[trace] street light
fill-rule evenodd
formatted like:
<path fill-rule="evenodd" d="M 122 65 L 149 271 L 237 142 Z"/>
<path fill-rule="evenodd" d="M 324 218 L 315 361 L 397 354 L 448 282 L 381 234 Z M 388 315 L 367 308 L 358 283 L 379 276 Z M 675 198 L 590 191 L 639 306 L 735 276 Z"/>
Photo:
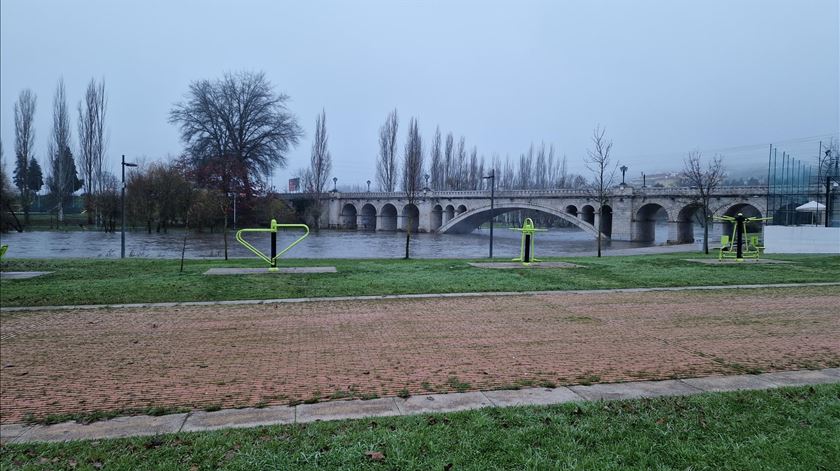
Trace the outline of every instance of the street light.
<path fill-rule="evenodd" d="M 369 194 L 370 190 L 370 187 L 371 181 L 369 180 L 366 181 L 367 185 L 367 191 Z"/>
<path fill-rule="evenodd" d="M 333 177 L 334 187 L 333 192 L 337 192 L 337 177 Z"/>
<path fill-rule="evenodd" d="M 492 169 L 490 175 L 482 177 L 482 179 L 489 179 L 491 184 L 491 208 L 490 231 L 489 258 L 492 259 L 493 257 L 493 241 L 494 219 L 494 200 L 495 178 L 495 169 Z"/>
<path fill-rule="evenodd" d="M 629 168 L 625 165 L 621 165 L 620 169 L 622 173 L 622 181 L 621 185 L 624 186 L 625 186 L 625 174 L 628 169 Z"/>
<path fill-rule="evenodd" d="M 429 182 L 430 176 L 429 174 L 425 174 L 424 176 L 425 180 L 425 186 L 424 190 L 429 190 Z"/>
<path fill-rule="evenodd" d="M 129 163 L 125 162 L 125 156 L 122 154 L 121 165 L 122 184 L 121 195 L 122 218 L 121 227 L 121 259 L 125 259 L 125 228 L 126 222 L 125 199 L 125 167 L 135 167 L 139 166 L 135 163 Z"/>

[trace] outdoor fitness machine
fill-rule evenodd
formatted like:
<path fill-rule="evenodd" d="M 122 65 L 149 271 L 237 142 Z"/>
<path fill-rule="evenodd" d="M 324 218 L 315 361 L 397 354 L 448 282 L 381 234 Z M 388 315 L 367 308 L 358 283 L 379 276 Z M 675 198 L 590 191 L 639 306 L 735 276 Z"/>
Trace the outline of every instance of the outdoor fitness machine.
<path fill-rule="evenodd" d="M 517 261 L 527 264 L 540 261 L 534 257 L 534 237 L 536 232 L 542 232 L 547 230 L 545 229 L 535 229 L 533 221 L 529 218 L 525 218 L 522 228 L 510 228 L 513 230 L 522 232 L 520 257 L 512 260 Z"/>
<path fill-rule="evenodd" d="M 310 231 L 308 226 L 304 224 L 279 224 L 273 218 L 268 229 L 242 229 L 236 232 L 236 240 L 245 247 L 270 265 L 269 271 L 277 271 L 276 260 L 285 253 L 308 236 Z M 271 255 L 267 256 L 244 239 L 242 235 L 251 232 L 270 232 L 271 236 Z M 305 230 L 304 234 L 278 253 L 277 250 L 277 232 L 279 228 L 300 228 Z"/>
<path fill-rule="evenodd" d="M 759 236 L 756 234 L 748 235 L 746 227 L 748 223 L 770 220 L 772 218 L 745 217 L 741 212 L 734 216 L 725 216 L 715 217 L 716 220 L 733 223 L 733 229 L 732 236 L 722 235 L 721 240 L 721 247 L 719 253 L 719 260 L 726 258 L 732 259 L 733 258 L 738 262 L 743 262 L 744 258 L 751 258 L 758 259 L 760 256 L 760 252 L 764 247 L 759 244 Z"/>

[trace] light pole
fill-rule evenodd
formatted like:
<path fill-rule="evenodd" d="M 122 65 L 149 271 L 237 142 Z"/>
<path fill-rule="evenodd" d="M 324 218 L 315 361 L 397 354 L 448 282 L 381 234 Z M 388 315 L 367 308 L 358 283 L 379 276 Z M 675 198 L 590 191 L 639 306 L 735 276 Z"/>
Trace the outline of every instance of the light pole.
<path fill-rule="evenodd" d="M 625 174 L 628 169 L 629 168 L 625 165 L 621 165 L 620 169 L 622 173 L 622 186 L 625 186 Z"/>
<path fill-rule="evenodd" d="M 371 181 L 369 180 L 366 181 L 367 185 L 367 191 L 369 194 L 370 190 L 370 187 Z"/>
<path fill-rule="evenodd" d="M 125 190 L 126 186 L 125 181 L 125 167 L 137 167 L 137 163 L 129 163 L 125 162 L 125 156 L 122 154 L 121 165 L 122 186 L 121 193 L 121 211 L 122 215 L 121 228 L 121 259 L 125 259 L 125 228 L 126 222 L 125 199 Z"/>
<path fill-rule="evenodd" d="M 337 192 L 337 177 L 333 177 L 334 187 L 333 192 Z"/>
<path fill-rule="evenodd" d="M 228 198 L 232 196 L 233 200 L 233 229 L 236 230 L 237 222 L 237 192 L 232 192 L 228 194 Z"/>
<path fill-rule="evenodd" d="M 490 174 L 490 175 L 482 177 L 482 179 L 489 179 L 491 184 L 491 208 L 490 231 L 489 258 L 492 259 L 493 257 L 493 241 L 494 219 L 494 200 L 495 178 L 495 169 L 493 169 Z"/>
<path fill-rule="evenodd" d="M 429 174 L 425 174 L 424 176 L 425 180 L 425 190 L 429 190 L 429 182 L 430 176 Z"/>

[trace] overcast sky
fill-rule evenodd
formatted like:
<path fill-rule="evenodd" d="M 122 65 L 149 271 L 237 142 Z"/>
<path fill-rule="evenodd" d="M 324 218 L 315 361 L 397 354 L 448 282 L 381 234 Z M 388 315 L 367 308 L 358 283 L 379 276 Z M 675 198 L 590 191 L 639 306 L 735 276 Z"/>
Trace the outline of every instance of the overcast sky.
<path fill-rule="evenodd" d="M 292 97 L 289 104 L 307 135 L 290 154 L 287 168 L 274 173 L 278 185 L 308 162 L 315 116 L 324 107 L 335 173 L 342 185 L 373 181 L 378 129 L 390 109 L 399 108 L 402 142 L 410 116 L 418 117 L 424 139 L 430 140 L 436 125 L 478 146 L 479 153 L 518 156 L 533 141 L 551 143 L 569 158 L 570 169 L 580 171 L 593 126 L 601 123 L 614 141 L 614 157 L 630 167 L 629 175 L 678 168 L 686 151 L 722 152 L 731 168 L 741 163 L 764 164 L 770 142 L 807 160 L 816 154 L 819 139 L 837 138 L 840 127 L 840 14 L 837 0 L 781 1 L 525 1 L 517 2 L 375 1 L 123 1 L 3 0 L 0 9 L 0 124 L 7 170 L 13 157 L 13 104 L 22 88 L 30 88 L 39 96 L 36 118 L 36 157 L 44 160 L 49 132 L 51 102 L 58 78 L 63 76 L 76 123 L 75 107 L 91 77 L 105 78 L 108 96 L 109 159 L 115 171 L 121 153 L 132 159 L 158 160 L 183 149 L 175 127 L 167 123 L 167 113 L 193 80 L 220 77 L 225 71 L 263 70 L 276 88 Z"/>

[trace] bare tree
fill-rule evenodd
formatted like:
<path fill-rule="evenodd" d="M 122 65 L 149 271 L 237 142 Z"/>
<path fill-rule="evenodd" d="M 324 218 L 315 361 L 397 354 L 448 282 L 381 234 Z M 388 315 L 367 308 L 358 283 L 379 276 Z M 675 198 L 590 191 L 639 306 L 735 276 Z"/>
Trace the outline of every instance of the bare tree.
<path fill-rule="evenodd" d="M 455 189 L 455 174 L 454 139 L 453 135 L 450 131 L 446 137 L 444 155 L 444 180 L 445 184 L 444 189 L 451 190 Z"/>
<path fill-rule="evenodd" d="M 478 162 L 477 148 L 478 147 L 474 146 L 470 154 L 468 171 L 467 184 L 467 189 L 472 190 L 477 190 L 479 182 L 481 181 L 481 175 L 479 175 Z"/>
<path fill-rule="evenodd" d="M 46 183 L 57 202 L 59 223 L 64 221 L 64 204 L 69 200 L 73 193 L 81 187 L 82 183 L 77 176 L 75 163 L 70 148 L 70 128 L 69 115 L 63 79 L 59 79 L 53 102 L 53 125 L 51 139 L 48 146 L 51 174 Z"/>
<path fill-rule="evenodd" d="M 384 124 L 380 127 L 379 134 L 379 143 L 380 147 L 377 163 L 377 179 L 381 191 L 392 192 L 396 190 L 398 176 L 397 161 L 397 150 L 398 114 L 395 108 L 388 116 Z"/>
<path fill-rule="evenodd" d="M 217 188 L 224 197 L 232 191 L 243 191 L 250 200 L 255 183 L 267 179 L 274 168 L 286 166 L 286 155 L 303 134 L 295 117 L 285 106 L 289 98 L 286 94 L 275 94 L 272 86 L 263 73 L 243 72 L 225 74 L 223 78 L 215 81 L 202 80 L 191 83 L 184 101 L 175 104 L 169 115 L 169 122 L 178 126 L 192 165 L 199 169 L 196 175 L 200 184 Z M 224 231 L 225 259 L 227 259 L 227 230 L 230 205 L 223 196 L 220 208 L 224 215 Z"/>
<path fill-rule="evenodd" d="M 307 185 L 313 193 L 314 205 L 315 229 L 318 230 L 320 226 L 322 195 L 325 192 L 329 176 L 332 169 L 332 162 L 331 155 L 328 149 L 328 137 L 326 129 L 326 119 L 325 112 L 323 109 L 322 112 L 316 119 L 315 128 L 315 134 L 313 138 L 309 171 L 305 174 L 308 179 Z"/>
<path fill-rule="evenodd" d="M 612 164 L 610 155 L 613 143 L 605 138 L 605 130 L 598 125 L 593 131 L 592 142 L 594 148 L 587 151 L 586 167 L 593 174 L 593 184 L 590 192 L 598 204 L 597 213 L 599 215 L 597 228 L 597 256 L 601 258 L 602 252 L 603 208 L 609 201 L 610 190 L 613 186 L 618 163 Z"/>
<path fill-rule="evenodd" d="M 412 118 L 409 124 L 408 135 L 405 145 L 404 158 L 403 189 L 406 195 L 407 205 L 416 208 L 416 204 L 422 188 L 423 162 L 423 158 L 422 143 L 418 128 L 418 123 L 416 119 Z M 406 231 L 405 259 L 410 258 L 410 243 L 412 227 L 415 222 L 412 217 L 413 212 L 409 210 Z"/>
<path fill-rule="evenodd" d="M 455 156 L 455 167 L 453 176 L 455 184 L 453 189 L 458 190 L 462 190 L 466 188 L 467 170 L 467 154 L 465 144 L 465 137 L 461 136 L 458 142 L 457 150 Z"/>
<path fill-rule="evenodd" d="M 85 97 L 78 105 L 78 118 L 79 150 L 78 157 L 84 182 L 85 204 L 88 224 L 93 224 L 95 208 L 94 209 L 95 196 L 100 189 L 99 181 L 102 174 L 105 149 L 104 122 L 106 109 L 106 101 L 104 80 L 98 84 L 92 78 L 87 87 Z"/>
<path fill-rule="evenodd" d="M 702 163 L 702 156 L 700 152 L 690 152 L 684 160 L 684 165 L 680 176 L 695 190 L 694 197 L 695 203 L 700 206 L 703 221 L 704 235 L 704 253 L 709 254 L 709 227 L 713 214 L 710 205 L 712 194 L 721 184 L 725 177 L 722 157 L 717 155 L 704 167 Z"/>
<path fill-rule="evenodd" d="M 537 153 L 534 170 L 534 188 L 543 189 L 547 188 L 548 176 L 548 168 L 546 158 L 546 151 L 544 141 Z"/>
<path fill-rule="evenodd" d="M 442 151 L 441 146 L 442 144 L 440 130 L 439 126 L 436 128 L 430 151 L 430 156 L 431 164 L 430 168 L 431 180 L 431 189 L 436 190 L 444 189 L 444 167 L 445 163 L 442 159 Z"/>
<path fill-rule="evenodd" d="M 24 213 L 24 223 L 29 224 L 29 211 L 31 204 L 31 195 L 29 170 L 34 160 L 34 141 L 35 135 L 34 120 L 37 98 L 31 90 L 27 89 L 21 92 L 18 99 L 14 106 L 15 140 L 15 157 L 14 182 L 20 192 L 20 200 Z"/>

